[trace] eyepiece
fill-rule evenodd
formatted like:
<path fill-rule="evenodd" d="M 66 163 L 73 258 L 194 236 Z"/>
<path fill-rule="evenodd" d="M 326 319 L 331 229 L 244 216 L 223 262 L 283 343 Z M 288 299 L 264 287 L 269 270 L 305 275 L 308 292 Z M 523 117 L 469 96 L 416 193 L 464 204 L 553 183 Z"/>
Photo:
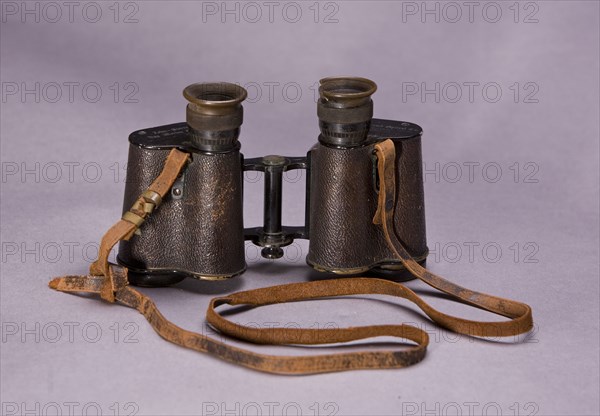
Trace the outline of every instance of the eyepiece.
<path fill-rule="evenodd" d="M 319 90 L 321 99 L 329 102 L 333 105 L 345 108 L 355 107 L 368 102 L 372 94 L 376 91 L 377 87 L 373 81 L 364 78 L 354 77 L 331 77 L 320 80 L 320 85 Z"/>
<path fill-rule="evenodd" d="M 361 145 L 367 137 L 373 113 L 373 103 L 370 96 L 376 91 L 377 87 L 373 81 L 364 78 L 354 77 L 329 77 L 321 80 L 319 90 L 320 98 L 317 108 L 321 133 L 319 140 L 325 144 L 343 147 L 352 147 Z"/>
<path fill-rule="evenodd" d="M 220 152 L 235 148 L 243 120 L 243 108 L 241 104 L 247 96 L 246 90 L 239 85 L 223 82 L 218 83 L 198 83 L 190 85 L 184 89 L 183 95 L 189 102 L 186 111 L 186 120 L 190 130 L 194 144 L 201 150 L 212 152 L 216 151 Z"/>

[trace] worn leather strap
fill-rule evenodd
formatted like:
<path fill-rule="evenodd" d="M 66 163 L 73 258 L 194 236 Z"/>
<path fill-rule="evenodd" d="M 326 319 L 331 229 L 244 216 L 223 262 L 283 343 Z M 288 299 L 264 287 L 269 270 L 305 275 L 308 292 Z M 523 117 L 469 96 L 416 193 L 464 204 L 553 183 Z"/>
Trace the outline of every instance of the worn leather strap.
<path fill-rule="evenodd" d="M 299 356 L 281 356 L 267 355 L 240 348 L 208 336 L 183 329 L 169 321 L 163 316 L 150 298 L 127 284 L 126 269 L 111 264 L 110 271 L 111 278 L 116 284 L 115 299 L 121 303 L 136 309 L 143 314 L 151 325 L 160 336 L 175 344 L 201 352 L 206 352 L 233 363 L 257 370 L 279 374 L 310 374 L 357 369 L 382 368 L 400 368 L 416 363 L 423 359 L 428 341 L 428 333 L 408 325 L 382 325 L 333 329 L 317 329 L 249 328 L 229 322 L 217 314 L 213 307 L 226 301 L 235 305 L 237 300 L 256 305 L 277 302 L 280 293 L 284 292 L 289 296 L 279 297 L 280 302 L 290 301 L 289 295 L 293 293 L 296 300 L 304 300 L 323 296 L 327 297 L 342 294 L 372 293 L 378 285 L 380 293 L 393 294 L 393 283 L 375 279 L 341 279 L 331 286 L 324 282 L 293 284 L 236 293 L 230 298 L 212 299 L 207 316 L 208 321 L 224 333 L 241 340 L 262 344 L 302 344 L 313 345 L 345 342 L 380 336 L 397 337 L 417 344 L 408 346 L 400 344 L 397 351 L 377 351 Z M 54 279 L 49 284 L 55 291 L 101 293 L 105 278 L 100 276 L 67 276 Z"/>
<path fill-rule="evenodd" d="M 390 140 L 376 145 L 380 183 L 378 208 L 373 222 L 382 226 L 388 243 L 408 270 L 421 280 L 461 301 L 510 318 L 508 322 L 483 322 L 466 320 L 441 313 L 429 305 L 414 292 L 402 284 L 374 278 L 351 278 L 283 285 L 235 293 L 227 296 L 212 299 L 207 312 L 207 321 L 222 333 L 238 339 L 259 344 L 313 345 L 339 343 L 380 336 L 392 336 L 414 343 L 414 345 L 400 345 L 398 350 L 351 352 L 347 353 L 301 356 L 280 356 L 266 355 L 239 348 L 207 336 L 182 329 L 166 319 L 160 312 L 150 298 L 128 285 L 126 268 L 108 263 L 108 255 L 117 241 L 130 238 L 170 188 L 185 164 L 188 155 L 175 149 L 170 153 L 160 176 L 136 202 L 130 211 L 133 215 L 121 220 L 103 236 L 98 260 L 90 267 L 91 276 L 69 276 L 53 279 L 49 285 L 58 291 L 99 293 L 102 298 L 110 302 L 118 301 L 141 312 L 160 336 L 173 343 L 192 349 L 213 354 L 227 361 L 265 372 L 284 374 L 309 374 L 357 369 L 394 368 L 409 366 L 422 360 L 425 355 L 428 339 L 427 333 L 410 325 L 380 325 L 334 329 L 264 328 L 247 327 L 228 320 L 216 312 L 216 307 L 225 304 L 259 306 L 312 299 L 361 294 L 391 295 L 407 299 L 414 303 L 439 325 L 458 333 L 477 336 L 508 336 L 526 332 L 532 328 L 531 309 L 525 304 L 472 291 L 453 284 L 426 270 L 410 257 L 393 232 L 393 212 L 395 193 L 394 145 Z"/>
<path fill-rule="evenodd" d="M 156 206 L 160 205 L 162 199 L 170 189 L 182 170 L 189 158 L 189 154 L 176 149 L 172 149 L 167 157 L 163 169 L 159 175 L 143 194 L 138 198 L 130 210 L 115 224 L 106 232 L 101 241 L 98 258 L 90 267 L 90 274 L 97 275 L 108 276 L 109 271 L 108 266 L 108 257 L 115 244 L 121 240 L 128 240 L 139 227 Z M 106 292 L 107 298 L 112 296 Z M 114 302 L 114 298 L 110 301 Z"/>
<path fill-rule="evenodd" d="M 383 230 L 388 244 L 409 272 L 422 281 L 458 300 L 499 315 L 511 318 L 509 321 L 489 322 L 471 321 L 442 314 L 436 311 L 426 312 L 433 320 L 441 326 L 458 333 L 476 336 L 493 337 L 499 337 L 510 336 L 526 332 L 533 328 L 532 309 L 526 304 L 474 291 L 455 284 L 429 271 L 416 262 L 405 249 L 394 232 L 395 180 L 395 146 L 391 140 L 386 140 L 375 145 L 377 156 L 379 181 L 378 206 L 373 222 L 381 226 Z"/>

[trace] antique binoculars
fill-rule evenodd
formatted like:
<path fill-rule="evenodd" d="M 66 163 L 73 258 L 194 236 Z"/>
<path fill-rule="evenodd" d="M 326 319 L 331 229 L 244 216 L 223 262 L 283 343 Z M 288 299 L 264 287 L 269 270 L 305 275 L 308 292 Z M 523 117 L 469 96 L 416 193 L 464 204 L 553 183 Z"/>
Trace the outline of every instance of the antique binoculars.
<path fill-rule="evenodd" d="M 190 160 L 157 211 L 145 223 L 143 229 L 127 241 L 121 241 L 117 261 L 128 268 L 131 283 L 144 286 L 159 286 L 177 283 L 186 277 L 211 280 L 225 279 L 241 274 L 245 269 L 245 239 L 262 247 L 261 256 L 271 259 L 282 258 L 284 248 L 296 239 L 309 239 L 307 263 L 316 270 L 345 275 L 370 271 L 386 274 L 401 271 L 403 267 L 386 242 L 380 227 L 373 224 L 373 217 L 377 208 L 378 180 L 374 144 L 390 138 L 395 144 L 396 200 L 394 210 L 394 232 L 416 261 L 424 261 L 428 252 L 426 243 L 421 148 L 422 129 L 414 123 L 373 118 L 373 103 L 371 96 L 377 89 L 376 84 L 368 79 L 352 77 L 333 77 L 320 80 L 317 110 L 320 132 L 317 143 L 302 157 L 277 156 L 243 159 L 238 140 L 243 119 L 243 102 L 248 93 L 239 85 L 227 83 L 201 83 L 188 86 L 182 93 L 187 100 L 186 122 L 139 130 L 129 136 L 130 143 L 124 205 L 124 213 L 161 171 L 166 156 L 173 147 L 191 154 Z M 287 226 L 281 224 L 283 173 L 293 169 L 306 169 L 306 214 L 303 226 Z M 244 228 L 243 213 L 243 171 L 259 171 L 264 173 L 264 223 L 262 227 Z"/>

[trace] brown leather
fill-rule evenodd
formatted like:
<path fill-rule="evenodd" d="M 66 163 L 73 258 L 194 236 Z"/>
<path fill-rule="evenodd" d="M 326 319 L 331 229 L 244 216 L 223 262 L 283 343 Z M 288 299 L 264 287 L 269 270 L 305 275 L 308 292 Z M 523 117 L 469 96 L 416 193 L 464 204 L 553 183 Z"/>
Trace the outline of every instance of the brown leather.
<path fill-rule="evenodd" d="M 276 356 L 257 353 L 239 348 L 206 336 L 183 329 L 165 319 L 151 299 L 127 284 L 126 269 L 116 265 L 111 268 L 111 280 L 115 281 L 115 296 L 118 301 L 141 312 L 160 336 L 175 344 L 201 352 L 207 352 L 227 361 L 253 369 L 278 374 L 310 374 L 357 369 L 382 368 L 400 368 L 419 362 L 424 357 L 428 339 L 427 333 L 410 325 L 385 325 L 336 329 L 274 330 L 242 327 L 225 320 L 216 313 L 213 306 L 226 302 L 224 298 L 213 299 L 207 314 L 207 320 L 218 329 L 239 339 L 264 344 L 323 344 L 337 342 L 344 342 L 378 336 L 392 336 L 415 342 L 416 346 L 404 347 L 398 351 L 382 351 L 304 356 Z M 342 279 L 331 282 L 321 282 L 294 284 L 268 288 L 266 294 L 261 288 L 256 291 L 240 292 L 227 299 L 233 304 L 247 300 L 254 305 L 277 302 L 277 297 L 283 293 L 298 299 L 335 296 L 345 294 L 372 293 L 377 284 L 383 285 L 379 291 L 394 294 L 390 282 L 377 279 Z M 101 293 L 106 279 L 99 276 L 66 276 L 50 281 L 50 287 L 56 290 L 67 292 Z M 283 295 L 280 301 L 287 301 Z"/>
<path fill-rule="evenodd" d="M 92 268 L 92 276 L 69 276 L 53 279 L 48 286 L 54 289 L 67 292 L 86 292 L 99 293 L 102 298 L 111 302 L 118 301 L 141 312 L 160 336 L 174 343 L 198 351 L 210 353 L 228 361 L 254 369 L 279 374 L 309 374 L 357 369 L 406 367 L 423 359 L 429 338 L 423 330 L 407 325 L 381 325 L 335 329 L 258 328 L 242 326 L 227 320 L 217 313 L 215 308 L 224 304 L 258 306 L 326 297 L 368 293 L 398 296 L 412 301 L 439 325 L 457 333 L 475 336 L 509 336 L 529 331 L 533 327 L 531 308 L 526 304 L 465 289 L 429 272 L 412 259 L 394 234 L 395 180 L 395 151 L 393 142 L 389 140 L 376 145 L 380 186 L 376 212 L 373 222 L 381 227 L 389 247 L 409 271 L 421 280 L 456 299 L 509 318 L 509 321 L 493 322 L 471 321 L 441 313 L 430 306 L 411 290 L 401 284 L 380 279 L 354 278 L 291 284 L 240 292 L 211 300 L 207 313 L 208 322 L 223 333 L 239 339 L 261 344 L 329 344 L 385 335 L 399 337 L 417 344 L 397 351 L 377 351 L 297 357 L 264 355 L 235 347 L 208 337 L 179 328 L 164 317 L 149 298 L 128 285 L 127 269 L 113 265 L 108 266 L 107 257 L 116 240 L 129 237 L 136 227 L 112 227 L 103 238 L 99 258 Z M 186 160 L 175 150 L 170 153 L 157 184 L 151 189 L 163 195 L 165 185 L 171 186 Z"/>
<path fill-rule="evenodd" d="M 455 284 L 425 269 L 414 260 L 402 245 L 393 231 L 394 216 L 395 184 L 394 186 L 395 173 L 394 164 L 390 162 L 394 159 L 394 147 L 392 141 L 384 141 L 375 146 L 378 159 L 378 173 L 380 180 L 377 210 L 373 219 L 374 223 L 382 227 L 390 247 L 408 270 L 416 277 L 431 286 L 461 301 L 499 315 L 511 318 L 511 321 L 489 322 L 471 321 L 442 314 L 436 311 L 432 314 L 424 309 L 427 314 L 439 325 L 458 333 L 469 335 L 490 337 L 505 336 L 510 336 L 526 332 L 533 328 L 532 309 L 526 304 L 470 290 Z"/>
<path fill-rule="evenodd" d="M 118 261 L 132 268 L 156 270 L 178 270 L 198 278 L 216 279 L 233 276 L 244 271 L 246 267 L 243 228 L 243 214 L 241 158 L 239 150 L 225 153 L 208 154 L 199 152 L 192 154 L 184 172 L 184 188 L 182 197 L 176 200 L 168 194 L 159 210 L 148 219 L 141 234 L 120 243 Z M 168 150 L 146 149 L 131 144 L 129 153 L 127 181 L 124 198 L 124 212 L 129 209 L 137 195 L 141 194 L 160 171 Z"/>
<path fill-rule="evenodd" d="M 108 257 L 115 244 L 121 240 L 127 240 L 132 237 L 133 233 L 138 227 L 128 221 L 122 219 L 112 226 L 103 237 L 100 246 L 98 259 L 90 266 L 90 273 L 93 275 L 99 275 L 108 276 L 109 271 L 108 262 Z M 188 161 L 189 155 L 176 149 L 172 149 L 168 154 L 167 159 L 161 172 L 156 178 L 147 188 L 148 191 L 156 192 L 163 198 L 170 189 L 183 167 Z M 150 214 L 141 208 L 147 201 L 142 194 L 133 202 L 132 207 L 129 211 L 145 219 Z"/>
<path fill-rule="evenodd" d="M 377 197 L 374 173 L 374 144 L 353 148 L 339 149 L 318 144 L 311 151 L 310 241 L 307 262 L 317 270 L 348 274 L 360 273 L 379 265 L 401 265 L 402 263 L 390 248 L 381 227 L 372 224 L 371 219 L 377 205 Z M 422 261 L 427 255 L 421 149 L 421 135 L 394 140 L 396 152 L 396 179 L 397 191 L 401 198 L 396 198 L 394 214 L 394 230 L 412 256 Z"/>

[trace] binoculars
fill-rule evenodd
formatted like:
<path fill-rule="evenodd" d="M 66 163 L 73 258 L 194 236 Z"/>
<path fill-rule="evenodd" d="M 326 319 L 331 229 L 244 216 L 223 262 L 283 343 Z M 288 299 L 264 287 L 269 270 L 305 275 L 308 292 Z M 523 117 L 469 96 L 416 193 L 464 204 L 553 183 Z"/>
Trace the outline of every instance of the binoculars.
<path fill-rule="evenodd" d="M 354 77 L 332 77 L 320 80 L 317 110 L 320 132 L 317 142 L 305 156 L 296 157 L 272 155 L 246 160 L 240 152 L 240 130 L 243 120 L 243 102 L 247 95 L 244 88 L 232 83 L 201 83 L 188 86 L 182 93 L 188 102 L 185 122 L 138 130 L 129 135 L 129 153 L 124 205 L 124 213 L 160 173 L 164 160 L 171 149 L 176 148 L 189 154 L 189 161 L 156 212 L 145 222 L 144 227 L 129 239 L 120 243 L 117 261 L 128 269 L 130 282 L 142 286 L 162 286 L 176 283 L 187 277 L 210 280 L 226 279 L 240 274 L 246 270 L 245 240 L 262 247 L 261 256 L 270 259 L 282 258 L 284 248 L 296 239 L 309 239 L 309 250 L 305 261 L 317 271 L 347 275 L 372 271 L 378 274 L 396 274 L 403 269 L 402 263 L 390 249 L 381 230 L 372 222 L 377 206 L 379 185 L 374 147 L 380 141 L 391 139 L 395 147 L 396 200 L 394 210 L 394 232 L 410 255 L 419 262 L 424 261 L 429 251 L 426 244 L 421 146 L 422 129 L 414 123 L 373 118 L 373 102 L 371 97 L 378 87 L 372 80 Z M 300 226 L 282 225 L 283 172 L 294 169 L 306 169 L 306 200 L 305 223 Z M 259 171 L 264 173 L 264 223 L 261 227 L 243 228 L 243 171 Z"/>
<path fill-rule="evenodd" d="M 375 83 L 363 78 L 338 77 L 321 79 L 317 109 L 320 132 L 317 142 L 304 157 L 268 156 L 244 160 L 238 140 L 243 119 L 242 103 L 247 94 L 240 86 L 228 83 L 191 84 L 183 91 L 188 103 L 186 122 L 141 130 L 131 133 L 123 215 L 102 237 L 97 260 L 90 267 L 89 275 L 52 278 L 48 286 L 57 291 L 96 293 L 106 302 L 123 304 L 141 312 L 161 337 L 183 347 L 210 354 L 249 368 L 277 374 L 310 374 L 358 369 L 398 368 L 412 365 L 424 359 L 429 338 L 427 332 L 408 324 L 360 326 L 341 328 L 257 328 L 234 323 L 215 309 L 222 305 L 246 305 L 252 308 L 271 304 L 361 294 L 391 295 L 414 302 L 434 323 L 453 332 L 478 337 L 511 336 L 527 332 L 533 328 L 532 311 L 527 304 L 473 291 L 444 279 L 421 266 L 428 253 L 425 235 L 424 199 L 421 154 L 421 128 L 412 123 L 372 118 Z M 306 262 L 317 271 L 346 275 L 366 272 L 394 276 L 396 282 L 368 277 L 294 283 L 233 293 L 210 300 L 205 320 L 220 333 L 248 343 L 278 345 L 311 345 L 334 344 L 381 336 L 392 336 L 413 342 L 400 350 L 368 351 L 302 356 L 268 355 L 244 349 L 202 334 L 188 331 L 167 320 L 150 298 L 130 285 L 163 286 L 178 283 L 186 277 L 210 280 L 228 279 L 245 271 L 245 239 L 261 247 L 264 258 L 281 258 L 286 246 L 298 238 L 310 240 Z M 399 282 L 411 275 L 453 299 L 510 319 L 502 321 L 474 321 L 441 313 Z M 285 226 L 281 222 L 283 172 L 301 168 L 307 171 L 305 225 Z M 258 171 L 264 174 L 264 226 L 244 229 L 243 212 L 243 171 Z M 118 266 L 108 262 L 109 252 L 119 240 Z"/>

